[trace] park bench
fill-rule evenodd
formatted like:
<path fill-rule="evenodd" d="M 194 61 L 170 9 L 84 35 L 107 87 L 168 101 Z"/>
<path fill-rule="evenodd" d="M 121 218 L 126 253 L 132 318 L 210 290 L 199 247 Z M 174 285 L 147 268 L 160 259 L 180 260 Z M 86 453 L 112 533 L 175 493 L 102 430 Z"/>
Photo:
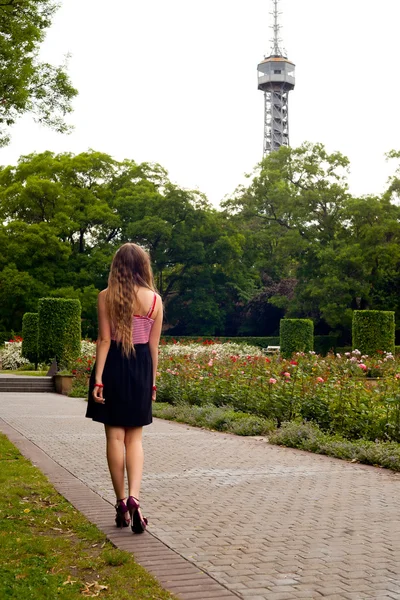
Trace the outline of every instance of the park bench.
<path fill-rule="evenodd" d="M 278 354 L 280 351 L 280 346 L 268 346 L 265 351 L 266 354 Z"/>

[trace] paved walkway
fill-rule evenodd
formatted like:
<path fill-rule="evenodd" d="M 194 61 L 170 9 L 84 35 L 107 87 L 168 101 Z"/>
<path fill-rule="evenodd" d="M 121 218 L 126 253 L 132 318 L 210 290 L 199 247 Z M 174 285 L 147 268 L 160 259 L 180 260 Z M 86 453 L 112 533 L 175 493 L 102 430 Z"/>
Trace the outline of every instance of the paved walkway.
<path fill-rule="evenodd" d="M 387 471 L 269 445 L 262 439 L 241 438 L 156 420 L 153 425 L 145 429 L 145 473 L 142 492 L 142 504 L 151 521 L 151 530 L 159 539 L 246 600 L 281 600 L 325 598 L 366 600 L 370 598 L 400 600 L 400 475 Z M 113 503 L 114 497 L 104 456 L 104 435 L 102 426 L 84 418 L 85 401 L 51 394 L 8 394 L 0 395 L 0 417 L 100 495 Z"/>

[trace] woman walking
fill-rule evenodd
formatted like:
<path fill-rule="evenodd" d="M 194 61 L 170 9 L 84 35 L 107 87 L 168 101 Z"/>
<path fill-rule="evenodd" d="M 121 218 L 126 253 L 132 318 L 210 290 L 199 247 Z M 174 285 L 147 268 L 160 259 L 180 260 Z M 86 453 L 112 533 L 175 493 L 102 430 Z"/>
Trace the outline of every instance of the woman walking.
<path fill-rule="evenodd" d="M 90 379 L 88 403 L 86 417 L 105 424 L 107 459 L 116 498 L 116 524 L 120 527 L 131 526 L 133 533 L 141 533 L 146 529 L 147 519 L 142 516 L 139 500 L 143 466 L 142 427 L 152 422 L 152 403 L 156 398 L 156 376 L 158 360 L 158 349 L 162 326 L 163 310 L 161 298 L 155 291 L 149 256 L 139 245 L 127 243 L 119 248 L 112 261 L 107 288 L 98 294 L 98 322 L 99 330 L 97 342 L 96 360 Z M 128 498 L 125 494 L 125 467 L 128 481 Z"/>

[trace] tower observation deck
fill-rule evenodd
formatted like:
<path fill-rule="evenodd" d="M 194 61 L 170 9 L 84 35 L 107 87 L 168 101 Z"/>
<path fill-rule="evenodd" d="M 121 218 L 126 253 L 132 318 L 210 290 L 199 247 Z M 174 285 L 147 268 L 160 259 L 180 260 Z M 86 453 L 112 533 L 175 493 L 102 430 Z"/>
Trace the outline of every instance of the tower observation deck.
<path fill-rule="evenodd" d="M 295 88 L 295 65 L 287 59 L 286 52 L 282 49 L 279 34 L 281 27 L 278 21 L 279 14 L 278 7 L 279 0 L 272 0 L 273 6 L 272 14 L 274 21 L 272 28 L 274 32 L 270 57 L 266 57 L 258 66 L 258 89 L 264 92 L 264 137 L 263 152 L 264 156 L 278 149 L 282 146 L 289 146 L 289 111 L 288 100 L 289 92 Z"/>

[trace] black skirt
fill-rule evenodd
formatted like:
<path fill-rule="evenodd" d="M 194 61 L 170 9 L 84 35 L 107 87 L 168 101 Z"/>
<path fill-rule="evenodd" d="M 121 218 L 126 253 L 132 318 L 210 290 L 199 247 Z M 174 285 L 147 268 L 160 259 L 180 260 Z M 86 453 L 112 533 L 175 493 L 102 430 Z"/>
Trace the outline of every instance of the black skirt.
<path fill-rule="evenodd" d="M 135 344 L 136 356 L 132 355 L 128 357 L 123 354 L 121 346 L 112 340 L 104 367 L 102 381 L 104 386 L 103 390 L 104 404 L 95 402 L 92 395 L 95 381 L 95 365 L 92 371 L 90 379 L 86 417 L 91 418 L 95 421 L 113 426 L 126 427 L 138 427 L 150 424 L 152 420 L 152 386 L 153 382 L 152 361 L 149 344 Z"/>

